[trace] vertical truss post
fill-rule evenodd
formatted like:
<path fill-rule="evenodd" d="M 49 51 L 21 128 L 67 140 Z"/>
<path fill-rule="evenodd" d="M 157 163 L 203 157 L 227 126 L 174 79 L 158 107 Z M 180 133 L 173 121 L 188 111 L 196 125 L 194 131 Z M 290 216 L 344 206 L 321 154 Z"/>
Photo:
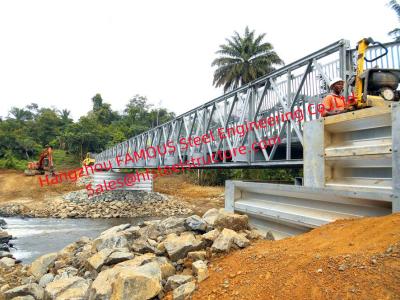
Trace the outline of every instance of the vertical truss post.
<path fill-rule="evenodd" d="M 287 137 L 286 142 L 286 160 L 290 160 L 291 158 L 291 144 L 292 140 L 291 135 L 291 122 L 286 122 L 286 133 Z M 287 107 L 290 108 L 290 112 L 294 111 L 293 110 L 290 100 L 291 98 L 291 72 L 292 71 L 288 70 L 287 75 Z"/>
<path fill-rule="evenodd" d="M 340 76 L 344 81 L 344 95 L 347 100 L 348 94 L 348 87 L 347 82 L 352 71 L 348 69 L 347 60 L 347 53 L 350 47 L 349 42 L 345 40 L 343 40 L 341 46 L 339 50 L 339 62 L 340 70 L 339 72 Z"/>
<path fill-rule="evenodd" d="M 248 106 L 248 121 L 252 121 L 254 119 L 256 95 L 255 87 L 250 87 L 252 88 L 249 88 L 250 95 L 249 95 L 247 104 Z M 255 158 L 255 154 L 251 147 L 252 147 L 253 144 L 255 140 L 254 130 L 251 130 L 249 136 L 248 134 L 247 150 L 248 163 L 251 164 L 251 162 L 254 162 Z"/>

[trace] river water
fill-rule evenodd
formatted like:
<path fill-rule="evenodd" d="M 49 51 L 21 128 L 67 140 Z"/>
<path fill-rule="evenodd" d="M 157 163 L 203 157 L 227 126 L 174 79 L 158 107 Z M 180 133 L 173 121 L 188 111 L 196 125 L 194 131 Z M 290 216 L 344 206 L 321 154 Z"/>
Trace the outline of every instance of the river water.
<path fill-rule="evenodd" d="M 45 218 L 24 218 L 11 217 L 7 218 L 3 218 L 7 223 L 7 227 L 5 230 L 15 238 L 11 242 L 16 249 L 12 249 L 11 251 L 16 259 L 20 259 L 25 264 L 30 263 L 38 257 L 51 252 L 57 252 L 67 245 L 79 239 L 80 237 L 85 236 L 92 238 L 96 237 L 103 231 L 113 226 L 127 223 L 138 224 L 143 221 L 156 218 L 125 218 L 103 219 L 67 219 Z"/>

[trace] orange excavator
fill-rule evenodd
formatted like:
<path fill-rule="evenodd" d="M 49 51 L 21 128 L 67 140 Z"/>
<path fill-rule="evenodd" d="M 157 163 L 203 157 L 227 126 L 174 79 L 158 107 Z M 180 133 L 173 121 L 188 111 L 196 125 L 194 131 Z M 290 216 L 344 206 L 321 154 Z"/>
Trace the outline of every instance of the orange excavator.
<path fill-rule="evenodd" d="M 54 176 L 55 174 L 53 160 L 52 151 L 52 147 L 50 146 L 46 146 L 46 150 L 45 148 L 41 153 L 39 157 L 39 160 L 34 162 L 29 162 L 27 168 L 24 173 L 28 176 L 41 175 L 45 174 L 47 171 L 50 175 Z"/>

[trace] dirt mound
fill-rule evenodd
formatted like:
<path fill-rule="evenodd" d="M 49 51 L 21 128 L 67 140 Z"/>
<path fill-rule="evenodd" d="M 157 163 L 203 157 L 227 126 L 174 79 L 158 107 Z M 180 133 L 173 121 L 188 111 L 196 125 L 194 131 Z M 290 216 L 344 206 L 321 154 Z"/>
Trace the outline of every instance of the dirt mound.
<path fill-rule="evenodd" d="M 208 210 L 211 208 L 220 208 L 224 207 L 224 186 L 218 186 L 214 187 L 206 186 L 201 186 L 191 183 L 185 175 L 173 175 L 169 176 L 157 177 L 154 183 L 154 191 L 157 192 L 173 196 L 178 199 L 184 200 L 192 205 L 192 208 L 195 213 L 201 216 Z"/>
<path fill-rule="evenodd" d="M 23 199 L 29 202 L 29 200 L 42 200 L 46 197 L 60 195 L 66 192 L 81 189 L 72 182 L 67 182 L 50 186 L 45 186 L 41 187 L 39 181 L 39 176 L 26 176 L 22 171 L 8 170 L 0 170 L 0 202 L 8 202 L 12 200 L 14 201 L 20 199 L 23 203 Z"/>
<path fill-rule="evenodd" d="M 195 294 L 194 299 L 350 299 L 400 299 L 400 214 L 394 214 L 389 216 L 351 220 L 340 220 L 299 236 L 277 241 L 261 241 L 242 251 L 237 251 L 226 257 L 213 260 L 210 266 L 210 277 L 200 284 L 200 288 Z"/>

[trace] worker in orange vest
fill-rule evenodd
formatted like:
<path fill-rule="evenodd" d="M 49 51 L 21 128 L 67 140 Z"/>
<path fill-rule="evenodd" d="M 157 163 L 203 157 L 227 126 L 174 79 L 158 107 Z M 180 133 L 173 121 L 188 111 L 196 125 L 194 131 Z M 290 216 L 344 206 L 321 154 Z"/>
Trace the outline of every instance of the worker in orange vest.
<path fill-rule="evenodd" d="M 332 92 L 324 98 L 322 103 L 324 106 L 324 112 L 322 113 L 322 117 L 334 115 L 342 113 L 353 110 L 353 107 L 349 105 L 345 99 L 341 94 L 343 90 L 344 86 L 344 81 L 341 77 L 337 77 L 330 81 L 329 87 Z"/>

